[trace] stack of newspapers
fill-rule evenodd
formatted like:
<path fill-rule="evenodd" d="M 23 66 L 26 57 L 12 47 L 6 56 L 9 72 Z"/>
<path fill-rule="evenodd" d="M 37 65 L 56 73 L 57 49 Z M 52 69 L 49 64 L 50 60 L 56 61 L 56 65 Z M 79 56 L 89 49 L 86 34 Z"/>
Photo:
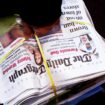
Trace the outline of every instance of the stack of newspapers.
<path fill-rule="evenodd" d="M 95 29 L 90 15 L 83 1 L 81 0 L 62 0 L 61 11 L 62 9 L 62 14 L 59 19 L 59 21 L 54 24 L 53 28 L 45 35 L 39 36 L 39 40 L 41 44 L 41 49 L 36 39 L 32 29 L 30 28 L 28 24 L 22 22 L 22 20 L 18 17 L 16 18 L 11 16 L 0 19 L 0 102 L 6 105 L 29 105 L 46 104 L 44 103 L 55 96 L 57 99 L 57 94 L 62 94 L 67 91 L 67 89 L 81 82 L 105 75 L 105 44 L 104 40 L 98 33 Z M 50 70 L 50 75 L 45 67 L 44 62 L 46 62 L 47 66 Z M 44 60 L 40 50 L 43 49 L 44 55 Z M 53 82 L 51 82 L 51 77 L 52 75 Z M 56 88 L 54 92 L 54 88 Z"/>

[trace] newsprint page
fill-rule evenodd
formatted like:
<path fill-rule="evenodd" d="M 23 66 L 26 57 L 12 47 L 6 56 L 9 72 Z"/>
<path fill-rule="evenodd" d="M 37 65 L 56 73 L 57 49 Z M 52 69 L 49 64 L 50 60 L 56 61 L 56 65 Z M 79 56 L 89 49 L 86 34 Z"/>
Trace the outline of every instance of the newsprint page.
<path fill-rule="evenodd" d="M 104 63 L 105 55 L 105 44 L 104 40 L 95 29 L 90 15 L 83 1 L 84 0 L 63 0 L 61 6 L 62 14 L 58 21 L 50 31 L 46 35 L 39 37 L 40 42 L 46 59 L 47 64 L 50 69 L 51 73 L 53 77 L 57 92 L 57 94 L 64 92 L 66 88 L 71 86 L 77 83 L 95 78 L 100 76 L 105 75 L 105 61 Z M 54 95 L 49 78 L 44 65 L 44 61 L 41 54 L 40 49 L 34 36 L 31 30 L 26 23 L 22 26 L 19 19 L 16 19 L 10 26 L 0 30 L 0 102 L 6 105 L 32 105 L 43 104 L 47 100 L 51 99 Z M 5 22 L 12 22 L 13 18 L 10 17 L 0 21 L 1 28 Z"/>

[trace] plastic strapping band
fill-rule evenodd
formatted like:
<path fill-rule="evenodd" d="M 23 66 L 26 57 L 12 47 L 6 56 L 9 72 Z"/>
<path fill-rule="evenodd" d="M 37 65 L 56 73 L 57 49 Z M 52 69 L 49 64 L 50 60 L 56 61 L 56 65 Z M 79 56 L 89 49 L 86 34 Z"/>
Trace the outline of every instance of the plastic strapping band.
<path fill-rule="evenodd" d="M 4 62 L 12 52 L 16 49 L 21 45 L 24 43 L 25 39 L 24 37 L 18 44 L 15 44 L 17 45 L 13 47 L 15 48 L 11 48 L 13 49 L 7 52 L 9 53 L 6 53 L 2 58 L 1 56 L 0 63 L 0 64 Z"/>
<path fill-rule="evenodd" d="M 57 105 L 58 105 L 58 100 L 57 96 L 55 83 L 51 72 L 49 67 L 48 67 L 46 59 L 44 55 L 43 48 L 42 50 L 41 44 L 37 35 L 35 34 L 34 33 L 38 46 L 42 56 L 44 65 L 47 73 L 50 80 L 50 82 L 52 86 L 52 88 L 54 92 L 54 94 L 56 98 Z"/>

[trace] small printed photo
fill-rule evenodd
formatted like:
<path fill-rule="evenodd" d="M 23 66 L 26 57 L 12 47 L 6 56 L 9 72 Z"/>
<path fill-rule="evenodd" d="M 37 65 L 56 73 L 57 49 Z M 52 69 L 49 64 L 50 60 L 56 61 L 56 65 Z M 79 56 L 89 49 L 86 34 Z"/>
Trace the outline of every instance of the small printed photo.
<path fill-rule="evenodd" d="M 92 39 L 88 34 L 83 34 L 85 35 L 82 35 L 79 37 L 80 39 L 79 47 L 80 51 L 87 53 L 95 53 L 96 49 L 96 47 Z"/>
<path fill-rule="evenodd" d="M 8 32 L 3 35 L 0 36 L 0 41 L 3 47 L 4 48 L 11 44 L 13 41 L 20 37 L 23 37 L 24 36 L 23 33 L 19 28 L 19 27 L 16 26 L 14 27 Z"/>
<path fill-rule="evenodd" d="M 24 43 L 23 46 L 32 54 L 33 54 L 35 62 L 37 65 L 41 65 L 43 62 L 42 56 L 38 47 L 33 46 L 35 45 Z"/>

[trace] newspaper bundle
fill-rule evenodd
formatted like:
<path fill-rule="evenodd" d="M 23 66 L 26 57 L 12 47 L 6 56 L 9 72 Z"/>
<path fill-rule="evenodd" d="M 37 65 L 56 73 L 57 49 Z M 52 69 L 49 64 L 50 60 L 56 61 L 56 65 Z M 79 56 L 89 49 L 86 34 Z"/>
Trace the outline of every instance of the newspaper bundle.
<path fill-rule="evenodd" d="M 104 63 L 105 55 L 105 45 L 104 40 L 98 33 L 95 29 L 92 20 L 86 7 L 82 0 L 63 0 L 61 6 L 62 14 L 61 16 L 52 29 L 45 35 L 39 37 L 41 45 L 43 49 L 47 64 L 51 71 L 57 90 L 57 94 L 64 92 L 65 88 L 77 83 L 101 76 L 105 74 L 105 61 Z M 0 21 L 2 23 L 0 27 L 5 27 L 0 29 L 0 102 L 9 105 L 36 105 L 44 102 L 54 96 L 51 85 L 50 81 L 46 72 L 41 53 L 33 33 L 28 24 L 21 24 L 21 20 L 17 19 L 14 23 L 10 22 L 11 18 L 10 16 L 9 19 L 10 25 L 8 29 L 5 25 L 6 19 Z"/>

